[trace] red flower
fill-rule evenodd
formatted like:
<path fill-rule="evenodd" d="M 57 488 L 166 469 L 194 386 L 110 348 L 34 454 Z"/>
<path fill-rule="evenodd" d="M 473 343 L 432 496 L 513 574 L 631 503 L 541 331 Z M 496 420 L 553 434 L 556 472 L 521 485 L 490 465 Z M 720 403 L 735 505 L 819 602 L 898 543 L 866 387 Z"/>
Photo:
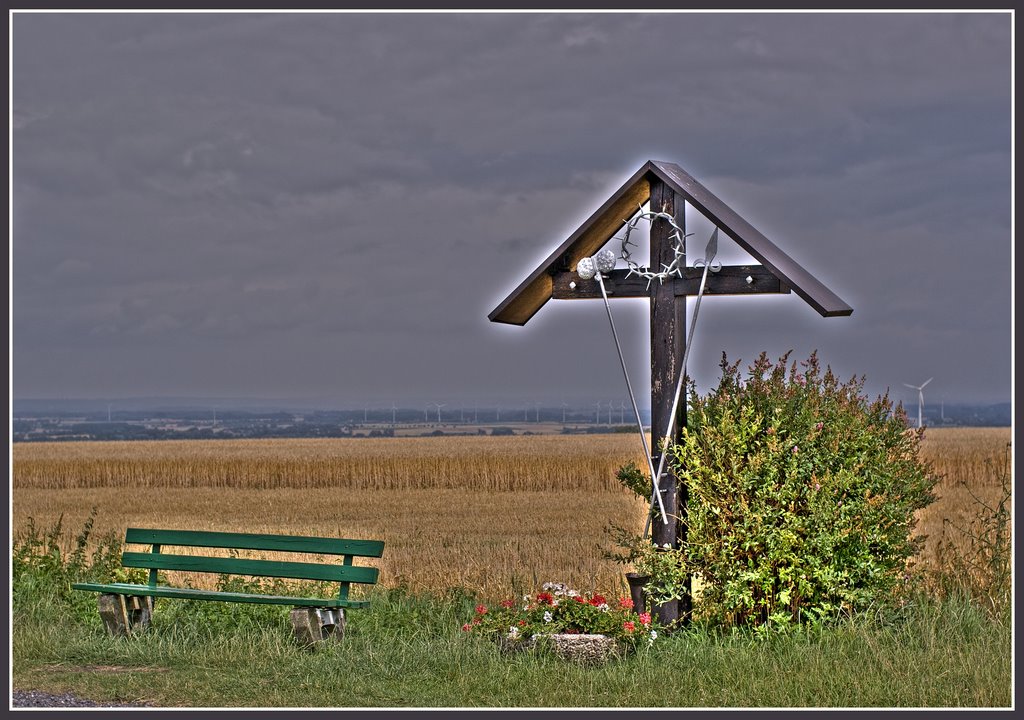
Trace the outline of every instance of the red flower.
<path fill-rule="evenodd" d="M 628 632 L 632 632 L 635 630 L 635 626 L 634 622 L 630 621 L 623 622 L 623 628 Z"/>
<path fill-rule="evenodd" d="M 573 599 L 577 602 L 582 603 L 586 603 L 586 601 L 583 597 L 579 596 L 574 596 Z"/>
<path fill-rule="evenodd" d="M 601 595 L 595 595 L 589 600 L 589 604 L 596 607 L 606 603 L 607 602 L 605 597 Z"/>
<path fill-rule="evenodd" d="M 543 593 L 538 593 L 536 597 L 538 604 L 544 604 L 551 605 L 554 599 L 552 594 L 545 592 L 541 592 Z"/>
<path fill-rule="evenodd" d="M 486 614 L 488 610 L 486 606 L 482 604 L 476 606 L 475 610 L 477 614 L 481 615 Z"/>
<path fill-rule="evenodd" d="M 512 600 L 506 599 L 508 600 L 502 600 L 500 603 L 501 606 L 505 608 L 510 608 L 514 607 L 514 601 Z"/>
<path fill-rule="evenodd" d="M 526 626 L 527 624 L 528 623 L 524 620 L 520 620 L 518 624 L 520 625 L 518 626 Z"/>
<path fill-rule="evenodd" d="M 648 625 L 651 621 L 651 617 L 650 613 L 639 613 L 639 620 L 642 625 Z"/>
<path fill-rule="evenodd" d="M 467 623 L 462 626 L 462 630 L 467 632 L 471 630 L 473 626 L 469 623 Z"/>
<path fill-rule="evenodd" d="M 619 607 L 626 609 L 631 609 L 635 606 L 633 602 L 630 598 L 624 597 L 619 599 Z"/>

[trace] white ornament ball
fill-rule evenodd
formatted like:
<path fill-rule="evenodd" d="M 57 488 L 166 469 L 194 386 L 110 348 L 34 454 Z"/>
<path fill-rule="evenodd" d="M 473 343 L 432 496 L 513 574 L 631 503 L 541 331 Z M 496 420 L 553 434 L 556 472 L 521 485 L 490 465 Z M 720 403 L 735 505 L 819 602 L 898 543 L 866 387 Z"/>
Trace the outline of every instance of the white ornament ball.
<path fill-rule="evenodd" d="M 610 250 L 604 249 L 595 254 L 593 258 L 598 272 L 607 273 L 614 269 L 616 262 L 615 254 Z"/>
<path fill-rule="evenodd" d="M 577 265 L 577 272 L 580 278 L 584 280 L 588 280 L 594 277 L 596 273 L 596 268 L 593 258 L 589 257 L 585 257 L 580 260 Z"/>

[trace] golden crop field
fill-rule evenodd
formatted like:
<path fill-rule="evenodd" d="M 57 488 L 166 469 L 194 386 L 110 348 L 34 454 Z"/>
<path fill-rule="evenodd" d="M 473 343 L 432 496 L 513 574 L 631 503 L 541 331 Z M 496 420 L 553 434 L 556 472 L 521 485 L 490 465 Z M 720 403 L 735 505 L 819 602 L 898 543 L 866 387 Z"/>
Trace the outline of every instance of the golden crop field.
<path fill-rule="evenodd" d="M 603 529 L 610 523 L 639 526 L 646 507 L 615 481 L 615 470 L 629 460 L 644 464 L 635 435 L 485 437 L 60 443 L 18 443 L 13 450 L 13 529 L 16 534 L 33 518 L 37 527 L 50 528 L 61 516 L 69 542 L 96 507 L 95 533 L 122 533 L 129 526 L 333 536 L 385 539 L 385 553 L 380 562 L 382 584 L 439 590 L 454 586 L 477 588 L 489 595 L 528 590 L 548 580 L 567 582 L 581 590 L 619 590 L 624 568 L 602 558 L 600 547 L 611 547 Z M 969 523 L 976 506 L 970 492 L 991 503 L 999 497 L 998 474 L 1010 436 L 1009 428 L 928 429 L 921 451 L 943 478 L 937 489 L 940 499 L 921 514 L 920 530 L 930 536 L 921 558 L 927 562 L 941 534 L 945 517 L 960 524 Z"/>

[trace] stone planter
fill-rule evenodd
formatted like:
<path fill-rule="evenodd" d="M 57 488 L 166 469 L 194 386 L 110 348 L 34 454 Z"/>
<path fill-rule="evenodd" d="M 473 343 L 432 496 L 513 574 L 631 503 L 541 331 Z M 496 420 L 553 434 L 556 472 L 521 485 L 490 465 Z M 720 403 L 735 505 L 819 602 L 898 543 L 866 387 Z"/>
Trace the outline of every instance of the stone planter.
<path fill-rule="evenodd" d="M 493 638 L 503 654 L 510 655 L 538 649 L 547 651 L 564 660 L 587 665 L 600 664 L 614 657 L 624 656 L 626 647 L 615 639 L 602 634 L 559 633 L 555 634 L 536 636 L 528 640 L 512 640 L 504 636 Z"/>
<path fill-rule="evenodd" d="M 592 665 L 602 663 L 614 657 L 621 657 L 624 653 L 624 647 L 614 638 L 599 634 L 553 634 L 537 637 L 538 645 L 545 647 L 558 657 L 575 663 Z"/>

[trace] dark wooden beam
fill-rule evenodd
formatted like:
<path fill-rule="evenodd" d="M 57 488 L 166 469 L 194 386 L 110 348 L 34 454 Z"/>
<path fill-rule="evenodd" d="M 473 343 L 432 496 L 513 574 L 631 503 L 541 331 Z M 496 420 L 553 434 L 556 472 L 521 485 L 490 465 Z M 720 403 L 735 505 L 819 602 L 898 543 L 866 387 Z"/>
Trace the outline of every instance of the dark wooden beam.
<path fill-rule="evenodd" d="M 745 266 L 723 266 L 718 273 L 709 271 L 705 288 L 705 295 L 776 294 L 785 294 L 791 292 L 789 288 L 762 265 Z M 629 276 L 629 270 L 614 270 L 603 280 L 610 298 L 649 298 L 659 282 L 655 280 L 648 285 L 648 280 L 635 274 Z M 567 271 L 555 274 L 552 279 L 552 299 L 592 299 L 601 297 L 600 289 L 596 280 L 581 280 L 576 273 Z M 697 295 L 704 268 L 689 267 L 684 272 L 684 278 L 675 278 L 666 281 L 665 285 L 671 285 L 676 296 Z"/>
<path fill-rule="evenodd" d="M 654 465 L 658 467 L 662 449 L 659 445 L 666 435 L 672 414 L 676 381 L 682 371 L 686 332 L 686 297 L 677 295 L 669 284 L 652 283 L 650 294 L 651 400 L 651 434 Z M 668 515 L 668 524 L 658 514 L 652 520 L 652 541 L 659 546 L 666 544 L 678 548 L 686 536 L 681 536 L 686 501 L 670 463 L 666 461 L 664 474 L 658 478 L 664 507 Z M 650 186 L 651 211 L 668 213 L 685 233 L 685 202 L 667 183 L 655 179 Z M 670 224 L 661 218 L 651 223 L 650 236 L 650 267 L 659 267 L 673 262 L 675 245 Z M 680 617 L 682 601 L 670 601 L 653 608 L 660 622 L 665 627 L 671 627 Z M 686 402 L 680 402 L 677 408 L 669 441 L 673 444 L 680 442 L 682 428 L 686 423 Z M 680 263 L 685 266 L 685 256 Z"/>

